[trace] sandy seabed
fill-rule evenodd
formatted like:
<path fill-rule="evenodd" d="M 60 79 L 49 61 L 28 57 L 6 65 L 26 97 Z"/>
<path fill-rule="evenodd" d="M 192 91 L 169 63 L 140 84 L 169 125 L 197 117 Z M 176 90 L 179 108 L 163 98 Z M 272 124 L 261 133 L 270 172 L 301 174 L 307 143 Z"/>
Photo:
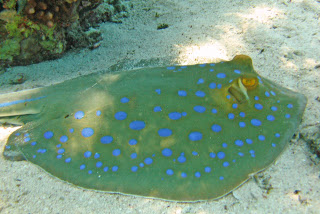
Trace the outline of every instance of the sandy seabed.
<path fill-rule="evenodd" d="M 94 50 L 85 49 L 68 53 L 60 59 L 27 66 L 11 68 L 0 76 L 0 93 L 5 93 L 49 85 L 87 74 L 107 71 L 111 68 L 120 70 L 137 67 L 165 65 L 169 63 L 188 64 L 215 62 L 220 59 L 229 60 L 239 54 L 245 54 L 250 56 L 258 73 L 283 86 L 302 93 L 309 99 L 300 128 L 318 123 L 320 119 L 320 102 L 316 100 L 320 93 L 320 65 L 320 2 L 313 0 L 271 0 L 267 1 L 257 0 L 250 1 L 186 0 L 132 0 L 133 7 L 129 11 L 129 17 L 124 19 L 122 24 L 106 23 L 99 26 L 104 38 L 100 47 Z M 0 155 L 0 213 L 177 213 L 320 213 L 320 167 L 312 162 L 309 149 L 303 140 L 292 140 L 287 148 L 277 161 L 260 175 L 268 179 L 273 188 L 269 193 L 252 179 L 228 195 L 220 199 L 197 203 L 180 203 L 116 194 L 111 194 L 81 189 L 52 177 L 36 166 L 25 161 L 17 162 L 7 161 Z M 7 139 L 14 129 L 0 127 L 0 153 L 2 153 Z M 10 85 L 10 80 L 20 73 L 27 75 L 27 81 L 20 85 Z M 167 23 L 169 28 L 157 31 L 157 26 L 162 23 Z"/>

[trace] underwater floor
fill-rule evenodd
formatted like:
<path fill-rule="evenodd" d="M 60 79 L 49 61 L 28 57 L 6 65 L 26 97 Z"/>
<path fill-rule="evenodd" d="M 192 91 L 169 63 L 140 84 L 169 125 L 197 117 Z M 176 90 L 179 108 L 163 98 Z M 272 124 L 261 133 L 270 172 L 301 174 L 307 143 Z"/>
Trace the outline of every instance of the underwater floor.
<path fill-rule="evenodd" d="M 190 1 L 176 0 L 142 1 L 132 0 L 133 6 L 129 12 L 129 17 L 122 20 L 123 24 L 105 23 L 100 26 L 103 38 L 100 48 L 92 50 L 86 49 L 68 53 L 60 59 L 27 66 L 9 68 L 7 72 L 0 75 L 0 94 L 50 85 L 83 75 L 110 70 L 126 70 L 139 67 L 152 67 L 173 64 L 181 64 L 185 65 L 216 62 L 220 59 L 231 60 L 235 55 L 244 54 L 251 57 L 256 71 L 261 75 L 282 86 L 304 94 L 309 99 L 298 133 L 304 128 L 318 124 L 320 119 L 320 78 L 319 23 L 320 3 L 314 0 L 268 1 L 257 0 L 248 2 L 232 3 L 209 0 Z M 0 213 L 178 213 L 317 213 L 320 208 L 320 162 L 314 157 L 305 141 L 296 136 L 275 163 L 231 193 L 219 199 L 196 203 L 179 203 L 148 198 L 99 192 L 77 188 L 45 173 L 42 169 L 26 161 L 14 162 L 6 160 L 0 155 Z M 2 155 L 7 138 L 16 128 L 0 127 L 0 152 Z M 28 78 L 23 84 L 13 85 L 9 82 L 22 73 Z M 169 28 L 158 30 L 156 28 L 162 24 L 167 24 Z"/>

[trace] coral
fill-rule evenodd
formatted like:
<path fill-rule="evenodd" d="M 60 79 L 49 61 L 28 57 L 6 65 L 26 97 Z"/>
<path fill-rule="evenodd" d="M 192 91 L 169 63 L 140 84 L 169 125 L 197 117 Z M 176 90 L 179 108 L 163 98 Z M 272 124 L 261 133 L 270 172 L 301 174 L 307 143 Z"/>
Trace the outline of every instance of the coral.
<path fill-rule="evenodd" d="M 97 27 L 97 24 L 106 21 L 111 20 L 114 15 L 126 10 L 126 6 L 121 1 L 115 0 L 20 0 L 0 0 L 0 65 L 24 65 L 58 57 L 62 55 L 66 50 L 81 47 L 94 47 L 97 42 L 102 39 L 101 34 L 98 30 L 95 30 L 91 27 Z M 127 13 L 122 13 L 118 17 L 125 17 Z"/>

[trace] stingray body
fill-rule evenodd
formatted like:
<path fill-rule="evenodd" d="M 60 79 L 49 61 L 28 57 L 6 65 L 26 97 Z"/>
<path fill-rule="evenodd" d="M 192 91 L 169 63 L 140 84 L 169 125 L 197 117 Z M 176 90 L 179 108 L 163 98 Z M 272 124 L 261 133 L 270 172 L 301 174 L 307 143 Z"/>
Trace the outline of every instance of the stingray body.
<path fill-rule="evenodd" d="M 228 193 L 246 181 L 250 175 L 262 170 L 273 162 L 283 150 L 299 125 L 306 103 L 306 98 L 302 95 L 284 88 L 258 75 L 254 70 L 250 57 L 240 55 L 229 61 L 219 63 L 142 69 L 105 74 L 84 76 L 52 86 L 14 93 L 0 95 L 0 122 L 23 125 L 9 137 L 3 154 L 10 159 L 25 159 L 39 166 L 49 173 L 65 181 L 84 188 L 179 201 L 197 201 L 218 198 Z"/>

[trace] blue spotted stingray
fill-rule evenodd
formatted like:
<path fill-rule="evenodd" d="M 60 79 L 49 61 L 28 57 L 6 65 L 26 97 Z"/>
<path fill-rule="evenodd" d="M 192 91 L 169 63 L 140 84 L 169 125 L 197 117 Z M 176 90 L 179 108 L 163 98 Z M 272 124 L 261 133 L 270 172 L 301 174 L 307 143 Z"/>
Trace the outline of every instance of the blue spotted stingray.
<path fill-rule="evenodd" d="M 306 98 L 302 95 L 284 88 L 260 76 L 254 71 L 251 58 L 241 55 L 230 61 L 217 63 L 141 69 L 116 73 L 98 74 L 81 77 L 48 87 L 0 95 L 0 122 L 22 125 L 20 129 L 10 135 L 4 151 L 5 158 L 16 160 L 27 160 L 39 166 L 52 175 L 80 187 L 115 193 L 130 194 L 176 201 L 198 201 L 218 198 L 232 191 L 248 179 L 251 175 L 264 169 L 272 163 L 284 149 L 299 125 L 306 103 Z"/>

